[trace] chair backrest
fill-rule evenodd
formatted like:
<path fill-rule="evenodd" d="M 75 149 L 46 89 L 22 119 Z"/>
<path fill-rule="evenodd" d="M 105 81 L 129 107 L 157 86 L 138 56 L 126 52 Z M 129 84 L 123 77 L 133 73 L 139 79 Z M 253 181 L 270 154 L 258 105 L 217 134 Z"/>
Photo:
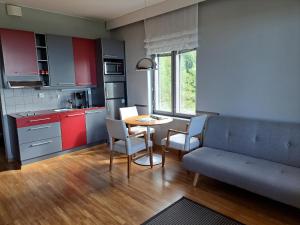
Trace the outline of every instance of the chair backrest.
<path fill-rule="evenodd" d="M 106 120 L 106 124 L 107 128 L 110 138 L 114 138 L 118 139 L 123 140 L 125 141 L 128 137 L 128 131 L 124 122 L 125 121 L 120 120 L 116 120 L 107 118 Z"/>
<path fill-rule="evenodd" d="M 190 121 L 190 123 L 188 129 L 189 136 L 192 137 L 201 134 L 205 125 L 206 119 L 207 119 L 207 115 L 202 115 L 200 116 L 192 117 Z"/>
<path fill-rule="evenodd" d="M 137 107 L 135 106 L 131 107 L 120 108 L 120 116 L 122 120 L 124 120 L 130 117 L 138 116 L 138 114 Z"/>

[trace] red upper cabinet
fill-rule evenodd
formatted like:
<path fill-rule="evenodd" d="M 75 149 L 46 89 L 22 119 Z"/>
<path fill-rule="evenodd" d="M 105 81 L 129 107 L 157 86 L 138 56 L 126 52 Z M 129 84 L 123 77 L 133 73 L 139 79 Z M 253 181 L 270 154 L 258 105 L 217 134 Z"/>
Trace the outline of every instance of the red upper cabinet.
<path fill-rule="evenodd" d="M 95 40 L 79 38 L 73 38 L 73 52 L 74 56 L 75 72 L 75 77 L 76 85 L 81 86 L 86 86 L 97 85 L 96 72 L 96 42 Z"/>
<path fill-rule="evenodd" d="M 0 29 L 1 42 L 3 58 L 5 74 L 10 76 L 21 75 L 38 75 L 38 71 L 37 58 L 35 44 L 35 36 L 33 32 L 21 31 L 18 30 Z"/>

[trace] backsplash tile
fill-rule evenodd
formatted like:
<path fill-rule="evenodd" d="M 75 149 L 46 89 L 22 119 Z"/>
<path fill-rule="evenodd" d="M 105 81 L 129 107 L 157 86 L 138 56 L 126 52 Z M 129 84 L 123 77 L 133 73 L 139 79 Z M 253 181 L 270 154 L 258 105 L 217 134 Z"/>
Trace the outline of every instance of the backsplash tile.
<path fill-rule="evenodd" d="M 70 99 L 75 90 L 64 90 L 66 91 L 58 90 L 46 90 L 24 89 L 4 89 L 5 106 L 6 110 L 6 114 L 18 113 L 19 112 L 33 111 L 53 109 L 58 108 L 62 108 L 66 107 L 67 100 Z M 41 93 L 45 96 L 42 98 L 38 96 Z"/>

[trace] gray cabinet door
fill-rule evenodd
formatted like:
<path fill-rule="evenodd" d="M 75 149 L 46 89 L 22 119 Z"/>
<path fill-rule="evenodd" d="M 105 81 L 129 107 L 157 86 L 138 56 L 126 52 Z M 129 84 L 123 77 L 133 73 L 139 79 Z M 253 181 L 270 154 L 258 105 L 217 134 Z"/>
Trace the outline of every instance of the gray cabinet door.
<path fill-rule="evenodd" d="M 107 134 L 106 123 L 105 121 L 106 117 L 106 109 L 101 109 L 99 110 L 94 110 L 86 111 L 86 124 L 87 140 L 87 144 L 90 144 L 100 142 L 106 140 L 108 136 Z"/>
<path fill-rule="evenodd" d="M 125 48 L 124 43 L 125 42 L 116 40 L 108 39 L 101 39 L 102 45 L 102 50 L 103 58 L 116 59 L 125 59 Z"/>
<path fill-rule="evenodd" d="M 50 86 L 63 86 L 61 87 L 75 86 L 75 77 L 74 60 L 73 51 L 72 38 L 70 37 L 51 35 L 47 35 L 47 39 L 49 67 Z"/>

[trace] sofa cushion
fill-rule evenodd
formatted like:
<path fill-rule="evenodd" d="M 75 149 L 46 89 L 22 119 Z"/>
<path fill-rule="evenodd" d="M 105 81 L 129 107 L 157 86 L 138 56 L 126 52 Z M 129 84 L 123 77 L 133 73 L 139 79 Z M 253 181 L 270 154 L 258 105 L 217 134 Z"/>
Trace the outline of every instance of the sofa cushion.
<path fill-rule="evenodd" d="M 245 189 L 253 192 L 294 206 L 300 208 L 300 168 L 293 167 L 273 162 L 244 155 L 215 149 L 211 148 L 203 147 L 192 152 L 184 156 L 183 160 L 183 164 L 186 169 L 191 171 L 198 172 L 202 174 L 219 180 Z"/>
<path fill-rule="evenodd" d="M 219 149 L 251 156 L 276 162 L 292 166 L 300 167 L 300 124 L 268 121 L 221 116 L 215 116 L 208 119 L 206 128 L 205 130 L 203 146 Z"/>

